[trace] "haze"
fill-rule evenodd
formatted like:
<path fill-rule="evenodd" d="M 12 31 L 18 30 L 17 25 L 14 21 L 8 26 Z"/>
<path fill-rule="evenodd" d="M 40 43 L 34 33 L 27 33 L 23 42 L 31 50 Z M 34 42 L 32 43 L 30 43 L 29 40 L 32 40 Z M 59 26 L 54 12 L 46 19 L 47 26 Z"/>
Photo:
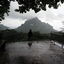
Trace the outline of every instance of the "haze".
<path fill-rule="evenodd" d="M 17 2 L 11 2 L 11 4 L 9 5 L 11 5 L 10 9 L 9 16 L 6 16 L 5 14 L 5 20 L 3 20 L 1 24 L 2 24 L 9 27 L 14 29 L 15 28 L 16 28 L 25 22 L 25 21 L 34 17 L 38 17 L 42 22 L 48 23 L 53 26 L 53 28 L 59 31 L 60 31 L 63 26 L 62 22 L 64 21 L 64 6 L 63 8 L 64 4 L 63 4 L 57 9 L 52 9 L 54 8 L 49 9 L 48 6 L 46 11 L 41 10 L 40 12 L 36 13 L 32 10 L 28 11 L 30 12 L 24 13 L 22 14 L 21 12 L 21 14 L 17 12 L 13 11 L 17 8 L 18 8 L 18 6 Z"/>

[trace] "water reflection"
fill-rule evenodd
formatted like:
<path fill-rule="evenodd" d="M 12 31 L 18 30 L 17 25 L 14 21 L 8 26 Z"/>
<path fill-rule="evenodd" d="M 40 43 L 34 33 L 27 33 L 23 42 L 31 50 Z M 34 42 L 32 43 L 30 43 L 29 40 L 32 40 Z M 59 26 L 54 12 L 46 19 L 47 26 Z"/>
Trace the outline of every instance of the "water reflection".
<path fill-rule="evenodd" d="M 43 54 L 52 54 L 55 53 L 56 51 L 59 50 L 60 48 L 58 48 L 56 45 L 52 46 L 55 51 L 49 49 L 50 46 L 49 41 L 39 41 L 39 43 L 37 43 L 37 41 L 29 41 L 29 42 L 28 41 L 27 42 L 15 42 L 15 43 L 8 43 L 6 45 L 5 51 L 3 52 L 3 55 L 2 58 L 1 58 L 1 54 L 0 54 L 0 59 L 2 59 L 0 60 L 0 64 L 7 64 L 8 63 L 8 64 L 41 64 L 39 63 L 39 59 L 41 55 L 43 55 Z M 47 42 L 48 42 L 48 43 Z M 56 50 L 55 49 L 56 49 Z M 46 56 L 46 55 L 45 55 Z M 2 61 L 1 61 L 2 60 Z"/>
<path fill-rule="evenodd" d="M 32 43 L 32 41 L 29 41 L 28 44 L 28 45 L 31 49 Z"/>
<path fill-rule="evenodd" d="M 0 50 L 0 64 L 8 64 L 9 63 L 8 58 L 9 60 L 8 54 L 5 48 L 3 49 L 2 47 Z"/>

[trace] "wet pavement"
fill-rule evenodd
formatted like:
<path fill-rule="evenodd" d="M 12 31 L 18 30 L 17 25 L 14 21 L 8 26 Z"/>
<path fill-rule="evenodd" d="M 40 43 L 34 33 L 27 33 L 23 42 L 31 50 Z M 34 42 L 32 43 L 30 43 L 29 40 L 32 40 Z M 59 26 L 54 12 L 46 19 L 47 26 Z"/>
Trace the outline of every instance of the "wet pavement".
<path fill-rule="evenodd" d="M 29 41 L 25 42 L 18 42 L 12 43 L 14 42 L 6 44 L 5 50 L 6 48 L 6 50 L 1 53 L 0 56 L 0 64 L 64 64 L 64 56 L 63 49 L 60 47 L 56 45 L 50 45 L 50 41 L 37 41 L 39 42 L 35 41 L 27 42 Z M 27 44 L 29 43 L 32 43 L 31 47 Z"/>

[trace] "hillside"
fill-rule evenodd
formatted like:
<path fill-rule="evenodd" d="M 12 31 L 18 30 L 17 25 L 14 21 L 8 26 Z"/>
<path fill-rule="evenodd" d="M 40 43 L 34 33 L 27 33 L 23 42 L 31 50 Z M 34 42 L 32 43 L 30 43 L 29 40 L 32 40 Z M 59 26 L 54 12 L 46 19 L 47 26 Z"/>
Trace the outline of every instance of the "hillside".
<path fill-rule="evenodd" d="M 7 27 L 2 24 L 0 24 L 0 30 L 5 30 L 10 28 L 8 27 Z"/>
<path fill-rule="evenodd" d="M 47 23 L 42 22 L 37 18 L 31 18 L 33 19 L 28 20 L 23 24 L 17 28 L 16 27 L 16 31 L 21 32 L 23 32 L 28 33 L 30 29 L 34 32 L 47 33 L 51 33 L 49 32 L 54 31 L 53 27 Z"/>

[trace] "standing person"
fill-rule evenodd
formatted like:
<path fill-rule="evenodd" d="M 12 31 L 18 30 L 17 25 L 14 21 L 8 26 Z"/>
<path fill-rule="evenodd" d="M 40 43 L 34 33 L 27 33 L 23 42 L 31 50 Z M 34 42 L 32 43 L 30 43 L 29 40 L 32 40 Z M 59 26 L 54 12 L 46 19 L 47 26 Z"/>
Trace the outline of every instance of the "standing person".
<path fill-rule="evenodd" d="M 32 30 L 30 29 L 28 33 L 28 41 L 29 39 L 28 46 L 31 47 L 32 46 L 32 42 L 30 42 L 32 38 Z"/>
<path fill-rule="evenodd" d="M 33 36 L 31 28 L 28 33 L 28 40 L 30 41 L 32 38 L 32 34 Z"/>

